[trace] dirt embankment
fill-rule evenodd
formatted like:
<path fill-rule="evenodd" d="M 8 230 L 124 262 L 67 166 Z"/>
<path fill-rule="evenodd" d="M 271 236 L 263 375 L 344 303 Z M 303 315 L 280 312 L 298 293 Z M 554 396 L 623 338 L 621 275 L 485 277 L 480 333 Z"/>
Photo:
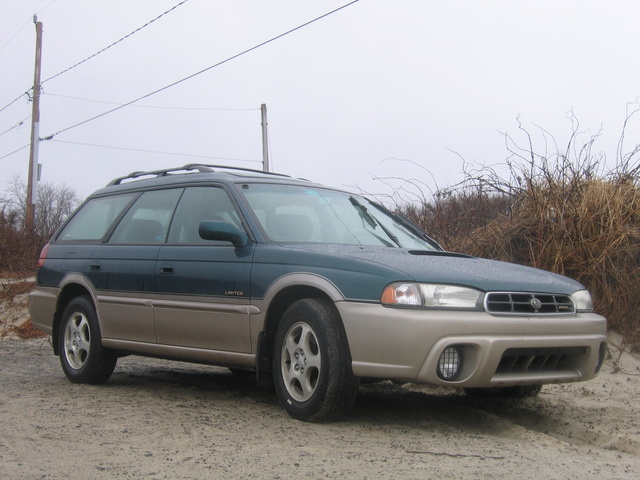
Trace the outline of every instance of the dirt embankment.
<path fill-rule="evenodd" d="M 36 338 L 44 336 L 41 332 L 31 327 L 28 309 L 28 293 L 33 290 L 35 279 L 31 278 L 23 279 L 16 279 L 0 278 L 0 338 Z"/>

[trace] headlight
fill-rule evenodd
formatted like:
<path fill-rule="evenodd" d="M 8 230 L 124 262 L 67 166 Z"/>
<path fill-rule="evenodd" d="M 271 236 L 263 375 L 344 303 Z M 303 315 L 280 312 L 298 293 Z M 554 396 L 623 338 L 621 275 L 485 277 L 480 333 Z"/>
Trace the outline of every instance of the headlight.
<path fill-rule="evenodd" d="M 458 286 L 437 284 L 397 283 L 393 283 L 386 287 L 381 296 L 381 303 L 389 305 L 404 305 L 421 306 L 431 308 L 460 309 L 473 309 L 480 308 L 483 293 L 477 290 L 471 288 Z"/>
<path fill-rule="evenodd" d="M 478 308 L 479 301 L 483 294 L 477 290 L 465 287 L 445 285 L 429 284 L 422 284 L 420 285 L 424 300 L 424 306 L 442 308 Z"/>
<path fill-rule="evenodd" d="M 591 296 L 587 290 L 581 290 L 572 294 L 571 298 L 575 306 L 577 312 L 589 312 L 593 311 L 593 304 Z"/>

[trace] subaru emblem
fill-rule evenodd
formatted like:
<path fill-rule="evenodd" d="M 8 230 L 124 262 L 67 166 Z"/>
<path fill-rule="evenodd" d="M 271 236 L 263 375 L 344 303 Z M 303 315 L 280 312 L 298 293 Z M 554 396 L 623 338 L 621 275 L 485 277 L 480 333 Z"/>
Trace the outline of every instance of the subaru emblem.
<path fill-rule="evenodd" d="M 541 308 L 542 306 L 542 302 L 537 298 L 532 298 L 530 301 L 530 305 L 536 310 Z"/>

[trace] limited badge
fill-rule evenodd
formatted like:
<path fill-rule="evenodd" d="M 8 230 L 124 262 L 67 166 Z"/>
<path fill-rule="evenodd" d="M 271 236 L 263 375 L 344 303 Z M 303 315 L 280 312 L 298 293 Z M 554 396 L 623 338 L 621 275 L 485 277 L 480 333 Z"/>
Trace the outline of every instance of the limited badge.
<path fill-rule="evenodd" d="M 244 296 L 244 292 L 240 291 L 225 291 L 225 295 L 230 296 Z"/>

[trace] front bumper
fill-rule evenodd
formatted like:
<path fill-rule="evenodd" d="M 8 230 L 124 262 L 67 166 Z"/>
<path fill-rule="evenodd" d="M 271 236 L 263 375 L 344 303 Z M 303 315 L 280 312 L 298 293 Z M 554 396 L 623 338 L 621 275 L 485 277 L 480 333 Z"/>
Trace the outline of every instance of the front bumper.
<path fill-rule="evenodd" d="M 337 306 L 344 324 L 351 352 L 353 373 L 358 376 L 398 380 L 470 388 L 573 382 L 591 379 L 597 375 L 606 347 L 606 319 L 594 313 L 581 313 L 569 315 L 529 316 L 496 316 L 477 311 L 450 311 L 384 307 L 378 304 L 338 302 Z M 437 375 L 438 362 L 445 348 L 456 346 L 462 355 L 462 369 L 453 381 L 445 381 Z"/>

